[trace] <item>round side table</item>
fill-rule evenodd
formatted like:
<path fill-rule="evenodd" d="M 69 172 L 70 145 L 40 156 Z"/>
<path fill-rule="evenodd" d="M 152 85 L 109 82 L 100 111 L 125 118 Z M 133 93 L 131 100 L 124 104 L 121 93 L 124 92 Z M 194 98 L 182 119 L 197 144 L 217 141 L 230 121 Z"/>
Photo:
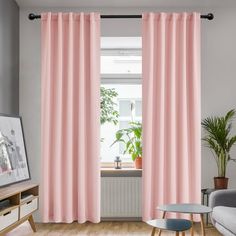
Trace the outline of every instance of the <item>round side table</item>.
<path fill-rule="evenodd" d="M 191 231 L 191 236 L 195 235 L 194 234 L 193 220 L 193 216 L 194 214 L 198 214 L 200 215 L 201 223 L 201 228 L 202 236 L 205 236 L 205 227 L 203 217 L 203 215 L 212 212 L 212 209 L 209 207 L 203 205 L 197 204 L 167 204 L 169 205 L 164 205 L 157 207 L 158 210 L 163 211 L 163 218 L 165 218 L 166 212 L 183 213 L 190 214 L 192 224 Z"/>

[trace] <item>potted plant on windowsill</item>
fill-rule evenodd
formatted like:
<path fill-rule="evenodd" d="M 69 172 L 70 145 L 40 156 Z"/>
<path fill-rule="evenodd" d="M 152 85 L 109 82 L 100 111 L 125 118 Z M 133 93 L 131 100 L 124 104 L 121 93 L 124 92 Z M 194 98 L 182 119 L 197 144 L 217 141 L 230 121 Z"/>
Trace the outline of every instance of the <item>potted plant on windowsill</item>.
<path fill-rule="evenodd" d="M 125 149 L 123 154 L 127 154 L 126 153 L 130 154 L 135 164 L 135 168 L 138 169 L 142 169 L 142 124 L 139 122 L 130 122 L 130 127 L 125 129 L 121 129 L 116 132 L 116 139 L 112 144 L 111 146 L 118 142 L 121 142 L 125 144 Z"/>
<path fill-rule="evenodd" d="M 231 136 L 232 122 L 235 115 L 235 110 L 230 110 L 225 116 L 221 117 L 209 117 L 204 119 L 201 124 L 206 133 L 206 135 L 203 139 L 207 145 L 211 150 L 216 161 L 218 169 L 218 176 L 214 178 L 215 189 L 226 189 L 228 185 L 228 179 L 226 176 L 226 171 L 228 162 L 232 160 L 234 161 L 236 160 L 231 158 L 230 153 L 232 147 L 236 142 L 236 136 Z"/>

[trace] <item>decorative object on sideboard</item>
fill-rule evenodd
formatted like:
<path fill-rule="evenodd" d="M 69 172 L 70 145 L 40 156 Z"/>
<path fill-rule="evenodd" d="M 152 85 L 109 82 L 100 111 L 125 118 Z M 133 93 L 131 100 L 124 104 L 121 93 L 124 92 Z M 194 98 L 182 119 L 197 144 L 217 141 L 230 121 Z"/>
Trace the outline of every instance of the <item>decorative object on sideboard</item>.
<path fill-rule="evenodd" d="M 137 169 L 142 169 L 142 124 L 139 122 L 131 122 L 129 123 L 130 127 L 129 128 L 121 129 L 116 132 L 116 139 L 112 144 L 111 146 L 118 142 L 121 142 L 125 144 L 125 148 L 124 153 L 125 155 L 127 153 L 131 155 L 133 161 L 134 161 L 136 170 Z"/>
<path fill-rule="evenodd" d="M 204 119 L 201 124 L 206 133 L 205 137 L 203 139 L 208 147 L 210 148 L 216 161 L 218 169 L 218 176 L 214 178 L 215 189 L 227 189 L 228 185 L 228 179 L 226 176 L 227 165 L 231 160 L 236 162 L 236 159 L 231 158 L 230 152 L 232 147 L 236 142 L 236 135 L 231 135 L 232 126 L 232 122 L 235 117 L 236 112 L 233 108 L 225 116 L 219 117 L 208 117 Z"/>
<path fill-rule="evenodd" d="M 21 119 L 21 117 L 17 116 L 12 116 L 8 115 L 0 114 L 0 187 L 14 183 L 15 183 L 30 179 L 30 175 L 29 170 L 26 150 Z"/>

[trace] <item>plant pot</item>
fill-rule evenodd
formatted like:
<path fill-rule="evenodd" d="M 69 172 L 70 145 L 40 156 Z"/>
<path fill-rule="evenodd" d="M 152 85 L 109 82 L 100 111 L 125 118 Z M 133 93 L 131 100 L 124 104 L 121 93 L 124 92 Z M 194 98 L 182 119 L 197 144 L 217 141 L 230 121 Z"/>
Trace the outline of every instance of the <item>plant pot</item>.
<path fill-rule="evenodd" d="M 214 177 L 214 181 L 215 189 L 227 189 L 228 187 L 228 178 L 222 177 Z"/>
<path fill-rule="evenodd" d="M 135 164 L 135 168 L 138 169 L 142 169 L 142 158 L 141 157 L 137 157 L 134 162 Z"/>

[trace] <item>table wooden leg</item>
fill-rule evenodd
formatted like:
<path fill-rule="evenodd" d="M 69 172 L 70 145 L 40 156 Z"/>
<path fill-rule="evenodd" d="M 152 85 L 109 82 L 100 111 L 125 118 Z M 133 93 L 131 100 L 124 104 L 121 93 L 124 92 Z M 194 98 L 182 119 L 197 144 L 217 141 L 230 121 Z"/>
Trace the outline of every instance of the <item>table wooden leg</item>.
<path fill-rule="evenodd" d="M 204 219 L 203 214 L 200 214 L 201 222 L 201 228 L 202 236 L 205 236 L 205 230 Z"/>
<path fill-rule="evenodd" d="M 190 230 L 191 236 L 194 236 L 194 227 L 193 214 L 190 214 L 190 215 L 192 226 Z"/>
<path fill-rule="evenodd" d="M 155 234 L 156 228 L 154 226 L 151 234 L 151 236 L 154 236 Z"/>
<path fill-rule="evenodd" d="M 28 219 L 28 220 L 33 231 L 36 232 L 36 227 L 34 222 L 33 217 L 31 214 Z"/>
<path fill-rule="evenodd" d="M 176 232 L 176 236 L 179 236 L 179 232 Z"/>
<path fill-rule="evenodd" d="M 166 215 L 166 214 L 165 210 L 162 215 L 162 219 L 164 219 Z M 161 236 L 161 231 L 162 233 L 161 229 L 159 229 L 158 234 L 158 236 Z"/>
<path fill-rule="evenodd" d="M 162 219 L 164 219 L 166 215 L 166 212 L 164 210 L 162 217 Z"/>
<path fill-rule="evenodd" d="M 185 236 L 185 231 L 183 231 L 182 234 L 182 236 Z"/>

